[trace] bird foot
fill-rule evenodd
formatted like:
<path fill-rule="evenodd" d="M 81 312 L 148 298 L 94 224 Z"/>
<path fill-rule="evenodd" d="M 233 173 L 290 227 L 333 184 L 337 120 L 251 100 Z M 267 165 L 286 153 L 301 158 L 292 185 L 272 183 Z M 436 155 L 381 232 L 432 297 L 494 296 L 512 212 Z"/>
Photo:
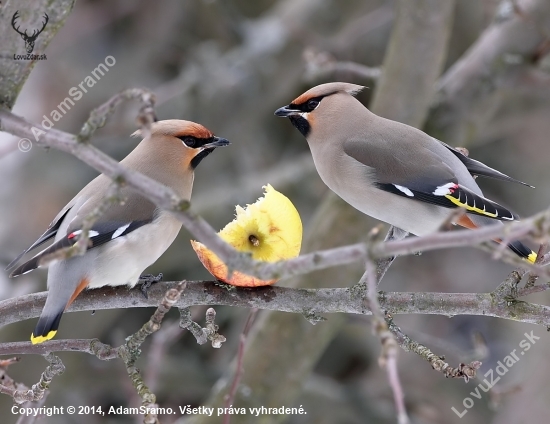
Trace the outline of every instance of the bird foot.
<path fill-rule="evenodd" d="M 159 282 L 163 279 L 163 275 L 164 274 L 160 273 L 156 276 L 152 274 L 145 274 L 141 276 L 140 275 L 139 282 L 141 286 L 140 289 L 143 295 L 147 300 L 148 298 L 148 292 L 153 283 L 155 283 Z"/>

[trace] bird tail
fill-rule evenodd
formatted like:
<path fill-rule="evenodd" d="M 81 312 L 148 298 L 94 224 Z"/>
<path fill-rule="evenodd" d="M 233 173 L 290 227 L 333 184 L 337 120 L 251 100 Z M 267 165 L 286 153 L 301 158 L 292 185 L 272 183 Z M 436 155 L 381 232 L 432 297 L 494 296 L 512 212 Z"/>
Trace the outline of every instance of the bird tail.
<path fill-rule="evenodd" d="M 516 254 L 520 257 L 530 262 L 534 264 L 537 258 L 537 253 L 532 250 L 519 241 L 513 241 L 508 244 L 508 247 Z"/>
<path fill-rule="evenodd" d="M 37 344 L 42 343 L 53 338 L 56 334 L 59 327 L 60 321 L 64 310 L 61 310 L 60 312 L 52 314 L 49 313 L 47 314 L 42 313 L 35 328 L 35 329 L 31 335 L 31 340 L 32 344 Z"/>
<path fill-rule="evenodd" d="M 34 331 L 31 336 L 31 342 L 34 344 L 39 344 L 51 339 L 56 335 L 60 322 L 62 316 L 64 312 L 81 292 L 84 289 L 88 286 L 89 282 L 88 278 L 82 278 L 78 283 L 77 287 L 72 290 L 68 287 L 63 287 L 58 284 L 50 288 L 44 307 Z"/>
<path fill-rule="evenodd" d="M 532 250 L 519 241 L 513 241 L 507 245 L 515 254 L 531 263 L 535 263 L 537 257 L 537 253 Z M 463 214 L 455 223 L 466 228 L 473 229 L 478 228 L 488 221 L 486 217 L 470 216 Z M 502 239 L 494 239 L 495 242 L 500 244 L 502 243 Z M 490 220 L 487 224 L 493 224 Z"/>

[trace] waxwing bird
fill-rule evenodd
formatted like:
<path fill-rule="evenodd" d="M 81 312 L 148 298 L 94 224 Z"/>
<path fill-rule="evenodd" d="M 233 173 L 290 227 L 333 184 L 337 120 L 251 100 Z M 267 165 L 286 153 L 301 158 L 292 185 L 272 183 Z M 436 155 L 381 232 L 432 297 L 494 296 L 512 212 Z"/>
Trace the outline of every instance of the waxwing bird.
<path fill-rule="evenodd" d="M 55 336 L 64 310 L 70 305 L 83 289 L 123 285 L 136 286 L 143 270 L 155 262 L 173 242 L 181 227 L 181 222 L 170 213 L 157 208 L 155 204 L 129 188 L 123 187 L 119 190 L 124 203 L 111 203 L 88 232 L 90 244 L 84 255 L 56 260 L 49 265 L 47 300 L 31 338 L 32 344 L 44 342 Z M 164 120 L 152 124 L 150 132 L 129 155 L 120 162 L 125 167 L 139 172 L 174 190 L 181 198 L 189 200 L 191 196 L 195 167 L 217 147 L 229 145 L 228 140 L 214 136 L 212 132 L 197 123 L 181 120 Z M 59 213 L 42 236 L 5 269 L 12 270 L 24 254 L 53 238 L 53 244 L 13 270 L 9 277 L 15 277 L 29 272 L 41 266 L 41 260 L 61 249 L 73 245 L 82 231 L 83 222 L 103 201 L 112 183 L 110 178 L 102 174 L 93 180 L 76 195 Z M 142 135 L 139 130 L 133 136 Z"/>
<path fill-rule="evenodd" d="M 419 236 L 437 231 L 450 215 L 449 209 L 463 208 L 466 212 L 454 223 L 469 228 L 474 228 L 518 219 L 517 215 L 506 208 L 486 198 L 474 180 L 474 176 L 484 176 L 527 185 L 483 164 L 463 154 L 459 151 L 413 127 L 377 116 L 364 107 L 354 96 L 365 87 L 347 83 L 335 82 L 317 86 L 305 92 L 289 104 L 275 111 L 275 115 L 289 118 L 291 122 L 305 137 L 309 145 L 317 171 L 325 184 L 345 201 L 363 213 Z M 517 240 L 507 245 L 519 256 L 534 263 L 537 254 Z"/>

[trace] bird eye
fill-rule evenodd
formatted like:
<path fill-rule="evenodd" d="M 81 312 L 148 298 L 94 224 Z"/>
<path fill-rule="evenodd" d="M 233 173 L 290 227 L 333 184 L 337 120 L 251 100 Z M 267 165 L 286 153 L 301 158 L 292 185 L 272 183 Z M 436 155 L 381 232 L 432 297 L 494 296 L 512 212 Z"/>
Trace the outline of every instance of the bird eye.
<path fill-rule="evenodd" d="M 183 140 L 183 141 L 187 147 L 193 148 L 196 146 L 197 142 L 197 140 L 193 137 L 185 137 Z"/>
<path fill-rule="evenodd" d="M 307 102 L 307 106 L 309 110 L 310 111 L 314 110 L 319 104 L 320 103 L 319 101 L 315 99 L 312 99 Z"/>

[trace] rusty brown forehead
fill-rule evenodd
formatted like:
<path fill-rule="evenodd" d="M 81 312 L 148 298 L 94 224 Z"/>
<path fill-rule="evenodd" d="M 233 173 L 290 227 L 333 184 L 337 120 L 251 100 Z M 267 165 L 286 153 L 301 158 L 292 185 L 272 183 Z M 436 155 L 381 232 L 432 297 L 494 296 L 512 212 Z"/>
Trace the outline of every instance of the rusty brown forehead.
<path fill-rule="evenodd" d="M 299 105 L 304 103 L 313 98 L 320 97 L 325 97 L 329 95 L 333 94 L 337 91 L 324 91 L 312 89 L 307 91 L 299 96 L 290 103 L 294 105 Z"/>
<path fill-rule="evenodd" d="M 213 137 L 214 134 L 209 130 L 203 126 L 199 124 L 194 123 L 190 123 L 190 124 L 176 134 L 175 135 L 176 137 L 187 136 L 192 136 L 201 139 L 207 139 Z"/>
<path fill-rule="evenodd" d="M 291 104 L 298 105 L 304 103 L 313 97 L 314 97 L 309 91 L 302 94 L 292 101 Z"/>

